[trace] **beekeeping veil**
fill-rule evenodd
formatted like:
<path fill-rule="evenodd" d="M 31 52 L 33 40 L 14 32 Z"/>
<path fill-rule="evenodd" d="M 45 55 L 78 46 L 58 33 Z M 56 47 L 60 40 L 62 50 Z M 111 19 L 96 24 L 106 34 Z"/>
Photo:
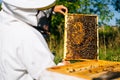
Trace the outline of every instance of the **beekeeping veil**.
<path fill-rule="evenodd" d="M 50 8 L 50 7 L 54 6 L 55 2 L 55 0 L 3 0 L 2 7 L 3 11 L 4 11 L 8 14 L 26 23 L 33 26 L 37 26 L 38 21 L 36 15 L 38 10 L 37 9 L 37 8 L 41 9 L 41 10 Z"/>

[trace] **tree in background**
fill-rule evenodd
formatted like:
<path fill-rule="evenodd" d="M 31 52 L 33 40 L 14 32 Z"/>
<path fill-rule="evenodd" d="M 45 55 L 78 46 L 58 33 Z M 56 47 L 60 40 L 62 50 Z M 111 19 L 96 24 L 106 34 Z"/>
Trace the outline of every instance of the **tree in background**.
<path fill-rule="evenodd" d="M 69 13 L 73 13 L 88 14 L 97 14 L 99 17 L 99 23 L 104 24 L 108 24 L 105 22 L 109 22 L 111 18 L 115 15 L 114 14 L 112 11 L 111 12 L 109 7 L 111 3 L 111 0 L 57 0 L 57 4 L 62 4 L 66 6 L 67 8 L 68 6 L 69 12 Z"/>
<path fill-rule="evenodd" d="M 112 3 L 112 4 L 114 7 L 116 11 L 120 12 L 120 0 L 113 0 Z"/>
<path fill-rule="evenodd" d="M 120 19 L 116 19 L 116 26 L 120 27 Z"/>
<path fill-rule="evenodd" d="M 118 11 L 120 14 L 120 0 L 113 0 L 112 3 L 112 4 L 116 11 Z M 116 25 L 120 27 L 120 18 L 118 19 L 116 19 Z"/>

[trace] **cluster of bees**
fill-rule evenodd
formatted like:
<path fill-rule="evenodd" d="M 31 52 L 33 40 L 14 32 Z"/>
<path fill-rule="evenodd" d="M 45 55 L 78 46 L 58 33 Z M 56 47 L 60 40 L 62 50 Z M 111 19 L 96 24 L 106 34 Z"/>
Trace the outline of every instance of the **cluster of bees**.
<path fill-rule="evenodd" d="M 48 69 L 48 70 L 64 74 L 75 76 L 81 78 L 85 78 L 87 80 L 120 80 L 120 62 L 109 61 L 99 60 L 91 60 L 87 59 L 81 62 L 78 62 L 74 63 L 61 66 L 56 66 Z"/>
<path fill-rule="evenodd" d="M 74 14 L 68 14 L 67 17 L 66 21 L 67 25 L 67 28 L 64 30 L 67 32 L 66 37 L 67 35 L 66 45 L 65 45 L 67 50 L 66 55 L 66 59 L 70 60 L 83 59 L 96 59 L 97 57 L 97 16 L 86 15 Z"/>
<path fill-rule="evenodd" d="M 120 80 L 120 63 L 119 62 L 117 63 L 117 62 L 107 62 L 107 61 L 103 61 L 101 62 L 101 61 L 99 61 L 94 63 L 93 61 L 91 61 L 92 63 L 90 63 L 90 65 L 88 65 L 88 63 L 87 64 L 85 63 L 85 64 L 83 64 L 84 67 L 82 67 L 82 65 L 77 65 L 75 66 L 74 64 L 72 67 L 66 67 L 66 72 L 71 74 L 80 75 L 82 77 L 82 75 L 86 75 L 89 76 L 89 78 L 93 78 L 88 80 L 113 80 L 114 78 L 115 80 Z M 119 79 L 117 79 L 118 77 Z M 86 66 L 85 65 L 86 64 Z M 81 62 L 82 63 L 82 62 Z M 83 63 L 84 63 L 84 62 Z M 94 64 L 94 65 L 93 65 Z"/>
<path fill-rule="evenodd" d="M 75 67 L 71 68 L 66 68 L 66 71 L 70 73 L 78 72 L 82 72 L 87 74 L 88 73 L 97 74 L 95 73 L 105 72 L 109 72 L 107 71 L 112 72 L 114 72 L 119 70 L 120 72 L 120 67 L 119 69 L 120 64 L 116 64 L 112 65 L 102 66 L 103 65 L 97 66 L 91 65 L 86 67 L 80 68 L 82 67 L 73 68 Z"/>

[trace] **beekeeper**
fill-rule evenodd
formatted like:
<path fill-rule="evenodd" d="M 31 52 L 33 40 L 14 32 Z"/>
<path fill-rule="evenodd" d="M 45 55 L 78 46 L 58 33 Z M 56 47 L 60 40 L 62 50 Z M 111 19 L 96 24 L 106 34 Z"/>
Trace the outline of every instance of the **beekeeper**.
<path fill-rule="evenodd" d="M 42 35 L 35 29 L 31 26 L 37 26 L 38 22 L 37 13 L 38 15 L 38 10 L 42 10 L 50 8 L 54 6 L 54 9 L 52 9 L 56 12 L 59 12 L 63 14 L 66 14 L 67 10 L 67 8 L 62 5 L 60 5 L 55 6 L 55 2 L 55 0 L 3 0 L 2 5 L 2 9 L 0 13 L 0 80 L 56 80 L 60 77 L 57 77 L 57 79 L 52 79 L 51 74 L 49 74 L 46 70 L 46 68 L 53 66 L 55 66 L 55 64 L 53 61 L 54 56 L 51 53 Z M 66 11 L 62 11 L 63 8 Z"/>

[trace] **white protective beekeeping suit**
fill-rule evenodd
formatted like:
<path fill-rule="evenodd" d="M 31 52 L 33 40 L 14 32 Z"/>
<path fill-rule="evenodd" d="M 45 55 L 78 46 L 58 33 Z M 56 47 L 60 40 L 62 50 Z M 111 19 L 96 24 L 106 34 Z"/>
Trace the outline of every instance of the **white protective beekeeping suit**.
<path fill-rule="evenodd" d="M 53 59 L 54 58 L 49 49 L 42 35 L 35 29 L 31 26 L 37 26 L 38 21 L 37 20 L 36 13 L 37 15 L 37 8 L 43 9 L 48 8 L 53 6 L 55 2 L 55 0 L 3 0 L 2 7 L 2 9 L 0 13 L 0 80 L 59 80 L 73 80 L 73 78 L 73 77 L 66 77 L 62 75 L 54 73 L 52 75 L 51 72 L 47 71 L 46 70 L 47 67 L 55 66 Z M 75 79 L 75 77 L 74 80 L 78 80 L 79 79 Z"/>

